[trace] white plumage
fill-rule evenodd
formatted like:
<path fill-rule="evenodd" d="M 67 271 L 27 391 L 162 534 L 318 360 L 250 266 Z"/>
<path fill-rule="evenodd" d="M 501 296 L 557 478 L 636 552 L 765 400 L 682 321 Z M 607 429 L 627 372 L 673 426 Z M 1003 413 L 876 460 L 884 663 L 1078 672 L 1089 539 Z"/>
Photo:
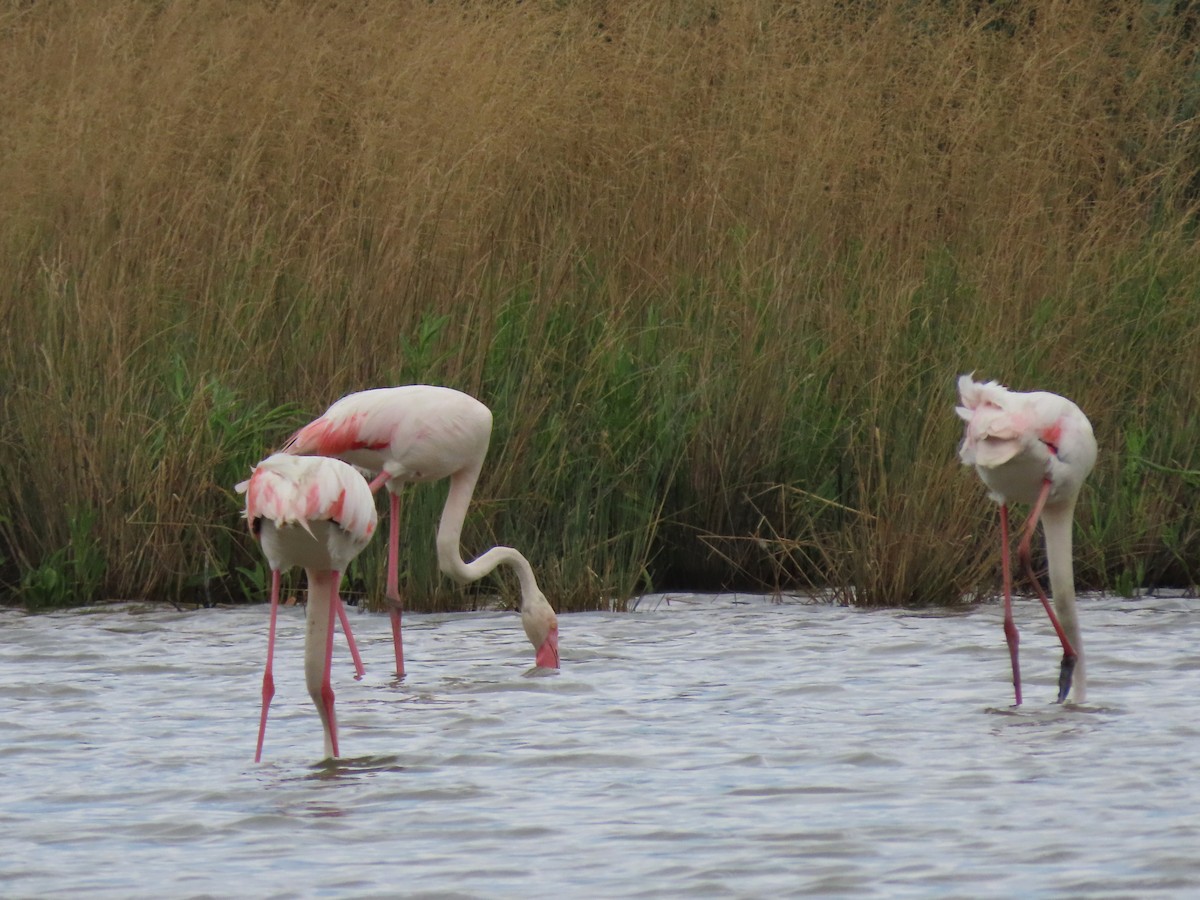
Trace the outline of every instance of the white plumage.
<path fill-rule="evenodd" d="M 378 523 L 372 494 L 364 477 L 348 464 L 337 459 L 276 454 L 258 463 L 249 479 L 235 487 L 247 497 L 245 513 L 253 534 L 259 539 L 272 571 L 270 625 L 256 761 L 261 759 L 268 709 L 273 693 L 273 654 L 281 572 L 299 565 L 306 570 L 308 589 L 305 671 L 307 685 L 324 727 L 326 757 L 337 757 L 338 746 L 331 667 L 334 616 L 339 614 L 361 678 L 362 667 L 337 590 L 346 567 L 366 547 Z"/>
<path fill-rule="evenodd" d="M 1072 401 L 1051 392 L 1012 392 L 996 382 L 977 382 L 968 374 L 958 378 L 960 404 L 955 411 L 966 424 L 959 455 L 964 464 L 973 466 L 1001 508 L 1002 546 L 1006 634 L 1011 656 L 1016 704 L 1021 703 L 1017 632 L 1011 613 L 1011 571 L 1008 552 L 1008 504 L 1015 501 L 1033 506 L 1020 545 L 1020 558 L 1064 647 L 1064 657 L 1060 673 L 1059 701 L 1071 696 L 1077 703 L 1085 700 L 1086 690 L 1082 642 L 1076 607 L 1072 557 L 1072 523 L 1077 497 L 1097 458 L 1097 446 L 1091 423 Z M 1050 581 L 1054 602 L 1053 610 L 1030 563 L 1030 539 L 1039 519 L 1043 522 Z"/>
<path fill-rule="evenodd" d="M 428 385 L 408 385 L 368 390 L 347 395 L 332 404 L 325 413 L 295 433 L 284 446 L 284 453 L 336 457 L 378 475 L 370 482 L 373 491 L 386 483 L 389 493 L 389 532 L 386 594 L 390 601 L 397 675 L 404 675 L 400 595 L 398 586 L 399 492 L 405 483 L 450 479 L 450 487 L 437 532 L 438 561 L 441 571 L 462 584 L 478 580 L 502 564 L 510 566 L 519 577 L 523 627 L 536 652 L 536 665 L 549 668 L 559 667 L 557 617 L 538 585 L 532 567 L 520 552 L 510 547 L 494 547 L 469 563 L 461 558 L 461 530 L 487 453 L 492 427 L 492 413 L 481 401 L 451 388 Z"/>

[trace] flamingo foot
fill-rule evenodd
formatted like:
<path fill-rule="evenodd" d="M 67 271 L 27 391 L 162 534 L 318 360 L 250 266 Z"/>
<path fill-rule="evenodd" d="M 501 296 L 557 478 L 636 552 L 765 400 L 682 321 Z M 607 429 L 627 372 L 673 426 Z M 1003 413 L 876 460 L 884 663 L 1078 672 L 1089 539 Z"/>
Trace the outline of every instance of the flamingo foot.
<path fill-rule="evenodd" d="M 405 677 L 402 636 L 402 603 L 398 586 L 398 561 L 399 539 L 400 495 L 394 491 L 390 491 L 389 506 L 388 561 L 385 594 L 391 605 L 390 612 L 396 663 L 396 675 L 399 680 Z M 384 472 L 375 480 L 381 484 L 387 479 L 383 479 Z"/>
<path fill-rule="evenodd" d="M 335 696 L 330 683 L 327 681 L 322 685 L 321 698 L 326 714 L 328 723 L 328 733 L 327 737 L 329 746 L 332 750 L 331 757 L 336 758 L 340 756 L 339 749 L 336 719 L 334 708 Z"/>
<path fill-rule="evenodd" d="M 268 712 L 270 704 L 275 692 L 273 677 L 269 669 L 264 675 L 262 690 L 262 705 L 260 717 L 260 721 L 255 758 L 255 762 L 261 762 Z"/>
<path fill-rule="evenodd" d="M 396 675 L 397 679 L 403 679 L 405 674 L 402 633 L 402 606 L 397 598 L 393 603 L 390 615 L 393 635 L 396 665 Z"/>
<path fill-rule="evenodd" d="M 1073 674 L 1077 661 L 1077 656 L 1064 654 L 1060 667 L 1058 701 L 1060 703 L 1064 703 L 1071 689 Z"/>
<path fill-rule="evenodd" d="M 1022 702 L 1021 682 L 1019 664 L 1019 633 L 1014 623 L 1006 620 L 1004 627 L 1005 634 L 1010 653 L 1015 699 L 1014 706 L 1020 706 Z"/>

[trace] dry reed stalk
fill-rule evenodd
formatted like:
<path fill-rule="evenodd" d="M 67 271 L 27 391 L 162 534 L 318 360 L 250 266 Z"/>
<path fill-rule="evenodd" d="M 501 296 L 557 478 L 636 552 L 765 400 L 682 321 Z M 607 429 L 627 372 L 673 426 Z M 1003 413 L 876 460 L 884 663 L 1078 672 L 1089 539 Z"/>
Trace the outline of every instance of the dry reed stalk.
<path fill-rule="evenodd" d="M 557 591 L 583 606 L 668 578 L 722 585 L 776 577 L 753 532 L 821 550 L 792 573 L 890 603 L 975 591 L 982 512 L 953 476 L 952 376 L 963 369 L 1072 395 L 1092 415 L 1103 443 L 1097 495 L 1121 494 L 1127 523 L 1080 511 L 1093 583 L 1104 586 L 1137 564 L 1176 580 L 1194 578 L 1200 542 L 1185 523 L 1168 542 L 1148 535 L 1189 508 L 1190 485 L 1127 472 L 1117 434 L 1170 430 L 1152 462 L 1187 467 L 1195 436 L 1200 274 L 1195 242 L 1197 86 L 1185 18 L 1127 1 L 1085 15 L 1068 4 L 881 3 L 839 6 L 815 2 L 429 5 L 103 1 L 23 5 L 0 13 L 0 245 L 9 278 L 0 295 L 5 331 L 0 532 L 14 583 L 78 540 L 69 523 L 87 515 L 108 567 L 97 590 L 109 595 L 179 596 L 212 577 L 236 594 L 235 568 L 254 559 L 239 540 L 227 482 L 301 420 L 345 392 L 383 383 L 438 381 L 480 393 L 498 412 L 475 538 L 537 545 Z M 868 515 L 838 517 L 761 490 L 778 483 Z M 415 550 L 416 598 L 443 593 L 426 551 Z M 580 492 L 607 496 L 602 515 L 588 519 Z M 696 536 L 726 535 L 714 550 Z"/>

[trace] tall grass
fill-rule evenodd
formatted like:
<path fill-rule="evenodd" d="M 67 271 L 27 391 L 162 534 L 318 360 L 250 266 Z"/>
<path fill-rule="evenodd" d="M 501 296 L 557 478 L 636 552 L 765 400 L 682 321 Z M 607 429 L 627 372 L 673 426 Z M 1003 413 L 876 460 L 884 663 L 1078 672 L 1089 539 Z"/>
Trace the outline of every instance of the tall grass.
<path fill-rule="evenodd" d="M 1078 572 L 1085 588 L 1194 585 L 1200 561 L 1193 451 L 1199 437 L 1200 257 L 1196 240 L 1200 76 L 1188 12 L 1127 0 L 1084 13 L 1072 4 L 717 2 L 434 4 L 95 0 L 89 3 L 7 4 L 0 13 L 0 318 L 0 572 L 17 600 L 39 606 L 125 596 L 207 601 L 258 596 L 262 563 L 239 518 L 232 485 L 298 425 L 353 389 L 412 382 L 446 383 L 480 396 L 496 413 L 492 448 L 463 537 L 466 555 L 503 542 L 527 553 L 559 609 L 617 604 L 650 587 L 813 589 L 864 605 L 952 603 L 995 588 L 995 509 L 956 459 L 953 377 L 964 371 L 1072 396 L 1093 418 L 1102 453 L 1078 512 Z M 505 582 L 459 589 L 437 576 L 433 536 L 445 485 L 409 489 L 404 503 L 405 589 L 412 608 L 471 604 Z M 382 541 L 350 573 L 352 590 L 381 594 Z"/>

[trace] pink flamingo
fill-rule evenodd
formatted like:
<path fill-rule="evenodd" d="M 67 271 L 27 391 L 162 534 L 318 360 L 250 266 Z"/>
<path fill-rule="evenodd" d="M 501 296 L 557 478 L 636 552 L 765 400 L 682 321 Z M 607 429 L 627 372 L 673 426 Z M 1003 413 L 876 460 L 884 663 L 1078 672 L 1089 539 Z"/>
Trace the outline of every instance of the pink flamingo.
<path fill-rule="evenodd" d="M 247 495 L 245 515 L 269 562 L 272 572 L 271 603 L 267 658 L 263 679 L 262 704 L 255 761 L 261 760 L 269 704 L 274 694 L 272 668 L 281 571 L 299 565 L 306 570 L 308 589 L 305 671 L 307 687 L 323 723 L 326 758 L 339 756 L 331 672 L 334 612 L 345 615 L 337 590 L 346 566 L 364 549 L 377 526 L 377 516 L 372 494 L 365 479 L 351 466 L 339 460 L 319 457 L 306 458 L 277 453 L 257 464 L 249 480 L 236 485 L 236 490 Z"/>
<path fill-rule="evenodd" d="M 495 546 L 470 563 L 464 562 L 460 549 L 461 531 L 490 441 L 492 415 L 487 406 L 467 394 L 444 387 L 421 384 L 361 391 L 339 399 L 321 416 L 298 431 L 282 448 L 286 453 L 335 457 L 377 474 L 370 486 L 373 493 L 386 484 L 389 494 L 389 532 L 386 595 L 390 601 L 397 676 L 404 676 L 400 593 L 398 589 L 399 493 L 405 483 L 426 482 L 450 478 L 450 487 L 437 532 L 437 551 L 440 571 L 462 584 L 480 579 L 503 563 L 513 568 L 520 582 L 522 626 L 536 651 L 535 665 L 547 668 L 559 668 L 557 616 L 539 588 L 531 564 L 513 547 Z"/>
<path fill-rule="evenodd" d="M 995 501 L 1000 502 L 1005 634 L 1011 657 L 1016 706 L 1022 703 L 1018 656 L 1019 635 L 1013 620 L 1009 540 L 1008 503 L 1019 502 L 1033 505 L 1019 547 L 1019 557 L 1063 646 L 1063 657 L 1060 669 L 1058 701 L 1063 703 L 1074 686 L 1073 701 L 1084 702 L 1086 690 L 1082 642 L 1077 612 L 1072 559 L 1072 528 L 1074 508 L 1084 480 L 1093 468 L 1098 453 L 1091 422 L 1073 402 L 1049 392 L 1012 392 L 995 382 L 982 383 L 965 374 L 957 380 L 961 404 L 955 411 L 967 423 L 959 454 L 963 464 L 974 466 Z M 1054 608 L 1050 604 L 1030 563 L 1030 541 L 1040 517 L 1042 521 Z"/>

